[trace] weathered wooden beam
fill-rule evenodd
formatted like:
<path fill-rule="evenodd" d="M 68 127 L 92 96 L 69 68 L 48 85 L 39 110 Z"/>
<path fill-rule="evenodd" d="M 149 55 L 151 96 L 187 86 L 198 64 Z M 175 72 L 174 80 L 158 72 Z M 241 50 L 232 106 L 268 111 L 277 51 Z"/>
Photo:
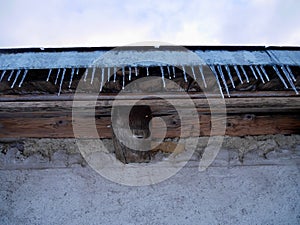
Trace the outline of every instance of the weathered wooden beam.
<path fill-rule="evenodd" d="M 72 117 L 69 113 L 64 114 L 52 112 L 53 113 L 27 113 L 22 112 L 10 114 L 11 116 L 0 114 L 0 138 L 18 137 L 23 138 L 43 138 L 47 137 L 56 138 L 70 138 L 74 137 L 72 123 Z M 226 135 L 235 136 L 257 135 L 276 134 L 300 134 L 300 116 L 297 114 L 269 114 L 253 113 L 251 114 L 236 114 L 228 115 L 226 119 Z M 183 129 L 183 134 L 189 132 L 183 127 L 181 127 L 179 118 L 174 115 L 165 115 L 160 117 L 165 121 L 168 128 L 167 137 L 175 137 L 180 135 L 181 129 Z M 98 131 L 99 137 L 104 138 L 111 138 L 111 117 L 106 117 L 96 116 L 95 120 Z M 210 115 L 203 115 L 199 114 L 200 128 L 200 136 L 209 136 L 211 131 L 211 124 Z M 89 125 L 85 117 L 73 118 L 76 122 L 82 124 L 80 128 L 87 138 L 98 138 L 89 132 Z M 161 134 L 161 127 L 154 123 L 153 126 L 153 134 L 159 138 Z M 196 123 L 196 121 L 191 120 L 187 122 L 188 127 Z M 222 126 L 223 118 L 220 118 L 220 126 Z M 220 135 L 222 134 L 217 132 L 213 135 Z"/>
<path fill-rule="evenodd" d="M 81 94 L 77 95 L 76 99 L 74 99 L 74 94 L 62 94 L 59 96 L 55 94 L 50 94 L 36 95 L 32 94 L 28 95 L 0 95 L 0 102 L 8 102 L 33 101 L 37 102 L 44 101 L 71 101 L 75 100 L 84 101 L 94 100 L 95 98 L 99 101 L 106 100 L 115 100 L 116 94 L 114 93 L 102 93 L 97 96 L 92 95 L 88 94 Z M 249 98 L 272 97 L 299 97 L 299 95 L 296 95 L 294 91 L 257 91 L 253 92 L 249 91 L 237 92 L 232 91 L 231 94 L 231 99 L 240 98 Z M 180 92 L 161 92 L 163 93 L 156 92 L 148 93 L 123 93 L 121 97 L 119 96 L 120 99 L 127 100 L 131 100 L 140 99 L 144 97 L 151 96 L 154 94 L 163 98 L 174 99 L 182 99 L 187 98 Z M 206 98 L 207 96 L 205 94 L 196 92 L 189 92 L 188 94 L 190 98 L 195 99 L 200 98 Z M 220 98 L 220 94 L 209 94 L 209 97 L 214 98 Z"/>
<path fill-rule="evenodd" d="M 240 113 L 263 112 L 296 112 L 300 111 L 300 97 L 257 97 L 255 98 L 228 98 L 224 100 L 216 98 L 211 98 L 212 105 L 208 105 L 208 100 L 204 98 L 194 98 L 193 100 L 195 107 L 199 113 L 209 113 L 213 110 L 216 110 L 213 105 L 225 104 L 227 113 Z M 75 106 L 73 101 L 26 101 L 16 102 L 14 101 L 0 102 L 0 111 L 4 116 L 5 113 L 24 112 L 50 112 L 54 111 L 57 113 L 71 112 L 73 107 L 80 111 L 84 112 L 96 108 L 96 112 L 98 115 L 109 116 L 111 113 L 111 108 L 113 104 L 113 100 L 98 100 L 96 104 L 92 101 L 76 101 Z M 161 99 L 149 98 L 140 100 L 139 104 L 144 105 L 148 105 L 151 107 L 153 114 L 161 114 L 174 113 L 174 107 L 167 103 L 168 98 L 163 99 L 164 95 Z M 174 100 L 173 105 L 182 108 L 189 108 L 192 106 L 183 98 L 179 98 Z M 133 99 L 123 99 L 119 101 L 118 105 L 132 105 L 137 101 Z"/>
<path fill-rule="evenodd" d="M 24 137 L 28 138 L 32 137 L 41 138 L 45 137 L 60 138 L 74 137 L 72 122 L 75 121 L 81 124 L 80 128 L 86 135 L 86 137 L 97 138 L 89 131 L 86 117 L 87 113 L 91 110 L 95 109 L 95 120 L 100 138 L 111 138 L 111 108 L 116 95 L 108 94 L 99 96 L 95 107 L 89 95 L 81 95 L 76 101 L 76 109 L 79 113 L 77 118 L 72 118 L 73 95 L 64 95 L 60 97 L 54 96 L 1 96 L 0 107 L 0 138 L 19 137 Z M 300 98 L 292 94 L 288 96 L 288 92 L 281 92 L 281 94 L 274 92 L 273 94 L 261 93 L 257 96 L 251 95 L 241 95 L 237 97 L 227 98 L 225 100 L 227 114 L 226 121 L 226 135 L 237 136 L 272 134 L 291 134 L 300 133 Z M 129 94 L 122 97 L 120 101 L 120 105 L 131 105 L 137 99 L 145 98 L 139 104 L 149 105 L 154 117 L 159 117 L 163 118 L 168 128 L 167 137 L 175 137 L 180 135 L 181 129 L 189 129 L 181 127 L 179 118 L 174 107 L 166 102 L 163 98 L 176 100 L 175 105 L 188 112 L 190 106 L 183 95 L 177 94 L 160 94 L 161 99 L 155 98 L 150 95 L 140 94 Z M 211 131 L 211 110 L 218 112 L 214 107 L 210 108 L 207 99 L 201 94 L 195 94 L 191 96 L 199 116 L 199 120 L 196 121 L 188 120 L 187 125 L 191 125 L 200 122 L 200 136 L 209 136 Z M 153 123 L 153 130 L 154 136 L 161 136 L 161 129 L 160 125 Z M 212 98 L 213 103 L 218 104 L 221 98 Z M 224 115 L 220 114 L 219 123 L 224 123 Z M 217 132 L 213 135 L 222 135 Z"/>

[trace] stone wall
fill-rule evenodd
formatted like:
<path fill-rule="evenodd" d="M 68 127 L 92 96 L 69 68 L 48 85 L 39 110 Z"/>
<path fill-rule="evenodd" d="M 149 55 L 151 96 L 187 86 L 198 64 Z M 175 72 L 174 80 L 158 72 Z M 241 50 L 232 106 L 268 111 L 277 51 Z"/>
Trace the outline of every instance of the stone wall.
<path fill-rule="evenodd" d="M 87 166 L 77 147 L 75 139 L 46 139 L 0 139 L 0 169 L 26 169 L 30 168 L 35 169 L 57 167 Z M 230 164 L 235 165 L 240 165 L 273 163 L 276 157 L 299 157 L 300 141 L 300 135 L 265 135 L 263 136 L 229 137 L 225 137 L 222 147 L 218 157 Z M 208 137 L 199 137 L 198 146 L 191 159 L 193 161 L 199 161 L 202 155 L 203 151 L 207 144 Z M 170 155 L 170 153 L 161 148 L 153 156 L 152 160 L 156 162 Z M 111 139 L 102 139 L 105 146 L 113 155 L 115 153 Z M 172 142 L 176 144 L 178 140 L 176 139 L 166 139 L 165 142 Z M 86 140 L 86 144 L 92 144 L 93 140 Z M 226 156 L 221 155 L 226 151 Z"/>

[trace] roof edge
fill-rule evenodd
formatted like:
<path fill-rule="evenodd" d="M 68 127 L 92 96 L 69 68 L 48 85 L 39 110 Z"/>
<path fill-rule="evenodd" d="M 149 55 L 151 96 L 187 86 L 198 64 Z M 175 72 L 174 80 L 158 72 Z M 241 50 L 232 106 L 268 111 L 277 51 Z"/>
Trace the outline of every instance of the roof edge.
<path fill-rule="evenodd" d="M 127 46 L 105 47 L 60 47 L 58 48 L 54 47 L 46 48 L 40 47 L 18 48 L 0 48 L 0 53 L 4 54 L 7 53 L 11 53 L 40 52 L 66 52 L 71 51 L 84 52 L 103 51 L 107 51 L 115 49 L 115 48 L 127 50 L 133 49 L 138 50 L 145 50 L 158 49 L 160 48 L 166 50 L 171 50 L 180 47 L 185 48 L 193 51 L 198 50 L 207 51 L 211 50 L 238 51 L 244 50 L 249 51 L 254 51 L 277 50 L 281 50 L 298 51 L 300 50 L 300 46 L 242 46 L 222 45 L 218 46 L 214 45 L 192 46 L 167 45 L 166 45 L 160 46 Z"/>

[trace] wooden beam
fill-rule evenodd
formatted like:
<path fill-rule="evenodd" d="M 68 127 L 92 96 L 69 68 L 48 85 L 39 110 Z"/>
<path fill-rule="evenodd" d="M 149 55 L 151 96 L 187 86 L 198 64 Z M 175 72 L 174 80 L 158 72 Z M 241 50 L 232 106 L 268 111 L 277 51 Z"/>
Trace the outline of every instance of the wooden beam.
<path fill-rule="evenodd" d="M 195 107 L 199 113 L 209 113 L 213 110 L 217 111 L 220 104 L 225 104 L 227 113 L 240 113 L 269 112 L 296 112 L 300 111 L 300 97 L 264 97 L 256 98 L 229 98 L 224 100 L 220 99 L 210 99 L 212 105 L 209 105 L 207 99 L 193 99 Z M 111 108 L 113 104 L 113 100 L 103 100 L 101 101 L 97 101 L 96 106 L 94 102 L 90 101 L 76 101 L 75 106 L 73 101 L 44 101 L 4 102 L 0 102 L 0 112 L 3 116 L 5 113 L 24 112 L 50 112 L 54 111 L 57 113 L 71 112 L 73 107 L 83 112 L 96 108 L 96 113 L 100 115 L 107 116 L 111 115 Z M 148 105 L 150 106 L 154 114 L 160 115 L 161 114 L 170 114 L 175 112 L 175 110 L 165 99 L 144 99 L 139 101 L 139 104 Z M 192 106 L 184 99 L 177 99 L 173 101 L 174 105 L 183 108 L 189 108 Z M 118 105 L 133 105 L 137 100 L 129 100 L 125 99 L 118 102 Z"/>
<path fill-rule="evenodd" d="M 99 97 L 95 107 L 90 97 L 84 96 L 76 102 L 76 109 L 80 112 L 78 118 L 72 118 L 72 112 L 73 102 L 70 96 L 62 96 L 63 100 L 55 101 L 54 97 L 43 99 L 43 96 L 31 96 L 31 98 L 26 99 L 22 97 L 15 101 L 17 97 L 1 97 L 3 101 L 0 104 L 0 138 L 20 137 L 21 138 L 42 138 L 46 137 L 57 138 L 70 138 L 74 137 L 72 123 L 74 120 L 82 124 L 81 129 L 86 133 L 86 137 L 96 138 L 89 130 L 86 118 L 87 112 L 95 108 L 95 120 L 100 138 L 111 138 L 111 109 L 115 96 L 113 95 L 106 95 L 106 97 Z M 226 122 L 226 135 L 235 136 L 275 134 L 300 134 L 300 98 L 296 96 L 265 96 L 262 97 L 251 97 L 247 96 L 225 99 L 227 114 L 226 121 L 224 115 L 220 114 L 219 120 L 221 127 Z M 181 129 L 187 129 L 194 124 L 200 122 L 200 136 L 209 136 L 211 131 L 211 108 L 209 107 L 207 99 L 200 95 L 193 95 L 192 99 L 199 115 L 199 120 L 196 121 L 188 120 L 187 127 L 181 127 L 175 108 L 162 99 L 153 98 L 146 96 L 140 103 L 150 106 L 154 117 L 159 117 L 163 118 L 168 128 L 167 137 L 175 137 L 180 135 Z M 175 100 L 175 105 L 184 109 L 188 113 L 190 106 L 182 95 L 177 94 L 173 95 L 160 95 L 165 98 L 169 97 Z M 129 105 L 144 95 L 132 95 L 124 96 L 120 103 L 122 105 Z M 157 136 L 161 135 L 161 129 L 160 125 L 153 123 L 153 133 Z M 221 99 L 218 98 L 212 98 L 213 103 L 217 105 Z M 188 136 L 188 130 L 185 131 L 183 136 Z M 222 135 L 217 132 L 213 135 Z"/>
<path fill-rule="evenodd" d="M 74 94 L 62 94 L 59 96 L 55 94 L 51 94 L 35 95 L 31 94 L 29 95 L 0 95 L 0 102 L 7 102 L 34 101 L 38 102 L 43 101 L 74 101 Z M 294 91 L 258 91 L 252 92 L 250 91 L 236 92 L 232 91 L 231 94 L 231 98 L 240 98 L 275 97 L 299 97 L 299 95 L 296 95 Z M 163 93 L 156 92 L 148 93 L 123 93 L 121 99 L 126 100 L 133 100 L 151 96 L 154 94 L 162 98 L 175 99 L 183 99 L 187 97 L 180 92 L 161 92 Z M 102 93 L 96 96 L 97 101 L 108 100 L 115 100 L 117 95 L 114 93 Z M 87 94 L 78 94 L 75 100 L 84 101 L 90 101 L 91 99 L 95 100 L 95 95 Z M 192 99 L 203 98 L 207 98 L 206 94 L 195 92 L 189 92 L 187 93 Z M 218 94 L 209 94 L 209 97 L 214 98 L 218 98 L 221 96 Z"/>
<path fill-rule="evenodd" d="M 27 113 L 22 112 L 11 114 L 11 116 L 0 114 L 0 138 L 18 137 L 21 138 L 70 138 L 74 137 L 72 123 L 72 116 L 68 113 L 64 114 L 60 112 L 58 113 Z M 274 134 L 300 134 L 300 118 L 298 114 L 291 115 L 287 114 L 234 114 L 227 116 L 226 125 L 226 135 L 233 136 L 259 135 Z M 187 136 L 189 127 L 198 121 L 189 120 L 186 127 L 181 127 L 178 117 L 171 115 L 160 116 L 165 122 L 168 128 L 167 137 L 174 137 L 179 136 L 182 128 L 185 137 Z M 98 131 L 99 137 L 104 138 L 111 138 L 111 117 L 106 117 L 96 116 L 95 120 Z M 200 128 L 200 136 L 209 136 L 211 131 L 211 124 L 210 115 L 203 115 L 199 114 Z M 83 125 L 79 127 L 85 134 L 87 138 L 97 138 L 88 129 L 89 125 L 85 117 L 75 118 L 76 122 Z M 156 124 L 153 124 L 153 134 L 158 138 L 161 134 L 161 127 Z M 218 118 L 222 127 L 222 123 L 224 118 Z M 215 132 L 214 135 L 222 135 L 222 133 Z"/>

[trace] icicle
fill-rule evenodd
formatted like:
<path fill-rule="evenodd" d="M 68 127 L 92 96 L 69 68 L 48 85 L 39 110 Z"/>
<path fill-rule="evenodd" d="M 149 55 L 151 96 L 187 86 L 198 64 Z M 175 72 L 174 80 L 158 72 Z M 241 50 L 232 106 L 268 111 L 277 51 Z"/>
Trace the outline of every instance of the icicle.
<path fill-rule="evenodd" d="M 194 78 L 195 81 L 196 79 L 196 74 L 195 76 L 194 66 L 191 66 L 192 73 Z"/>
<path fill-rule="evenodd" d="M 93 82 L 96 70 L 96 67 L 94 66 L 92 71 L 92 75 L 90 84 L 94 83 Z"/>
<path fill-rule="evenodd" d="M 257 66 L 256 64 L 255 67 L 255 68 L 258 73 L 259 76 L 263 84 L 264 82 L 265 84 L 265 82 L 261 73 L 258 67 Z"/>
<path fill-rule="evenodd" d="M 223 83 L 228 96 L 229 98 L 230 96 L 230 95 L 228 87 L 223 73 L 222 69 L 220 65 L 217 65 L 217 68 L 221 77 Z"/>
<path fill-rule="evenodd" d="M 169 74 L 169 79 L 171 79 L 170 67 L 168 66 L 167 65 L 168 76 Z"/>
<path fill-rule="evenodd" d="M 131 75 L 132 71 L 130 65 L 129 67 L 129 81 L 131 81 Z"/>
<path fill-rule="evenodd" d="M 279 66 L 281 67 L 281 69 L 284 73 L 286 77 L 292 88 L 296 93 L 297 94 L 299 94 L 290 76 L 288 72 L 283 65 Z"/>
<path fill-rule="evenodd" d="M 225 65 L 225 68 L 229 77 L 232 84 L 233 88 L 235 88 L 235 85 L 231 74 L 230 69 L 228 65 Z"/>
<path fill-rule="evenodd" d="M 19 87 L 21 87 L 23 83 L 28 72 L 27 68 L 24 72 L 23 76 L 18 86 Z"/>
<path fill-rule="evenodd" d="M 187 82 L 187 78 L 185 69 L 184 65 L 180 66 L 182 67 L 184 78 L 185 82 Z"/>
<path fill-rule="evenodd" d="M 243 66 L 241 64 L 240 67 L 241 68 L 244 75 L 246 79 L 246 82 L 249 83 L 249 79 L 247 74 Z"/>
<path fill-rule="evenodd" d="M 261 66 L 260 64 L 260 68 L 262 71 L 268 82 L 269 81 L 270 81 L 269 77 L 266 72 L 262 64 Z"/>
<path fill-rule="evenodd" d="M 257 76 L 252 65 L 250 65 L 250 68 L 256 80 L 259 78 Z"/>
<path fill-rule="evenodd" d="M 10 81 L 12 76 L 14 72 L 14 70 L 12 70 L 8 78 L 8 81 Z"/>
<path fill-rule="evenodd" d="M 105 68 L 102 68 L 102 74 L 101 79 L 102 87 L 103 89 L 103 87 L 105 84 L 104 80 L 105 78 Z M 101 89 L 101 90 L 102 90 L 102 89 Z"/>
<path fill-rule="evenodd" d="M 282 70 L 286 77 L 289 82 L 292 82 L 292 79 L 289 73 L 284 66 L 285 65 L 280 65 L 281 70 Z"/>
<path fill-rule="evenodd" d="M 76 69 L 72 68 L 71 75 L 68 88 L 71 88 L 73 78 L 75 70 Z M 78 71 L 78 70 L 77 69 L 77 71 Z"/>
<path fill-rule="evenodd" d="M 79 69 L 81 68 L 77 68 L 76 73 L 77 76 L 79 73 Z"/>
<path fill-rule="evenodd" d="M 203 66 L 201 65 L 200 64 L 199 69 L 202 79 L 203 83 L 204 83 L 204 87 L 207 88 L 207 86 L 205 78 L 203 71 Z"/>
<path fill-rule="evenodd" d="M 148 77 L 149 75 L 149 67 L 146 67 L 147 75 Z"/>
<path fill-rule="evenodd" d="M 89 68 L 87 67 L 84 74 L 84 82 L 86 82 L 88 74 L 88 72 Z"/>
<path fill-rule="evenodd" d="M 239 79 L 241 83 L 242 85 L 243 83 L 243 79 L 242 81 L 241 75 L 238 69 L 237 65 L 234 65 L 234 68 Z"/>
<path fill-rule="evenodd" d="M 110 80 L 110 67 L 108 67 L 107 70 L 108 77 L 107 82 L 111 81 Z"/>
<path fill-rule="evenodd" d="M 115 84 L 116 80 L 116 76 L 117 70 L 115 66 L 114 68 L 114 76 L 113 81 Z"/>
<path fill-rule="evenodd" d="M 101 80 L 100 87 L 99 91 L 101 92 L 103 88 L 104 82 L 105 73 L 105 69 L 103 66 L 101 69 Z"/>
<path fill-rule="evenodd" d="M 218 75 L 213 65 L 210 65 L 212 66 L 208 66 L 210 67 L 212 71 L 215 76 L 219 89 L 222 97 L 224 100 L 224 95 L 222 89 L 218 76 Z"/>
<path fill-rule="evenodd" d="M 289 66 L 287 64 L 286 67 L 293 81 L 296 82 L 296 79 L 291 70 Z"/>
<path fill-rule="evenodd" d="M 288 87 L 284 79 L 281 75 L 279 71 L 276 66 L 277 65 L 273 65 L 273 68 L 277 75 L 280 79 L 284 85 L 284 86 L 287 90 Z"/>
<path fill-rule="evenodd" d="M 13 88 L 21 72 L 21 70 L 18 70 L 18 71 L 16 75 L 12 85 L 11 84 L 11 88 Z"/>
<path fill-rule="evenodd" d="M 122 88 L 124 91 L 125 85 L 125 69 L 126 68 L 122 67 L 122 75 L 123 77 Z"/>
<path fill-rule="evenodd" d="M 66 70 L 66 68 L 64 68 L 63 71 L 60 83 L 58 95 L 59 96 L 61 92 L 62 88 L 62 86 L 65 74 Z"/>
<path fill-rule="evenodd" d="M 176 76 L 176 73 L 175 68 L 176 67 L 172 66 L 173 78 L 177 77 Z"/>
<path fill-rule="evenodd" d="M 165 84 L 165 80 L 164 73 L 163 66 L 160 66 L 161 74 L 163 85 L 164 89 L 166 85 Z"/>
<path fill-rule="evenodd" d="M 61 69 L 59 68 L 57 72 L 55 83 L 56 86 L 58 80 L 59 74 Z"/>
<path fill-rule="evenodd" d="M 48 76 L 46 80 L 48 82 L 50 78 L 52 72 L 52 68 L 50 69 L 49 70 Z"/>
<path fill-rule="evenodd" d="M 135 68 L 135 76 L 138 76 L 138 70 L 136 65 Z"/>
<path fill-rule="evenodd" d="M 4 70 L 1 75 L 0 82 L 1 82 L 6 72 L 6 70 Z"/>

